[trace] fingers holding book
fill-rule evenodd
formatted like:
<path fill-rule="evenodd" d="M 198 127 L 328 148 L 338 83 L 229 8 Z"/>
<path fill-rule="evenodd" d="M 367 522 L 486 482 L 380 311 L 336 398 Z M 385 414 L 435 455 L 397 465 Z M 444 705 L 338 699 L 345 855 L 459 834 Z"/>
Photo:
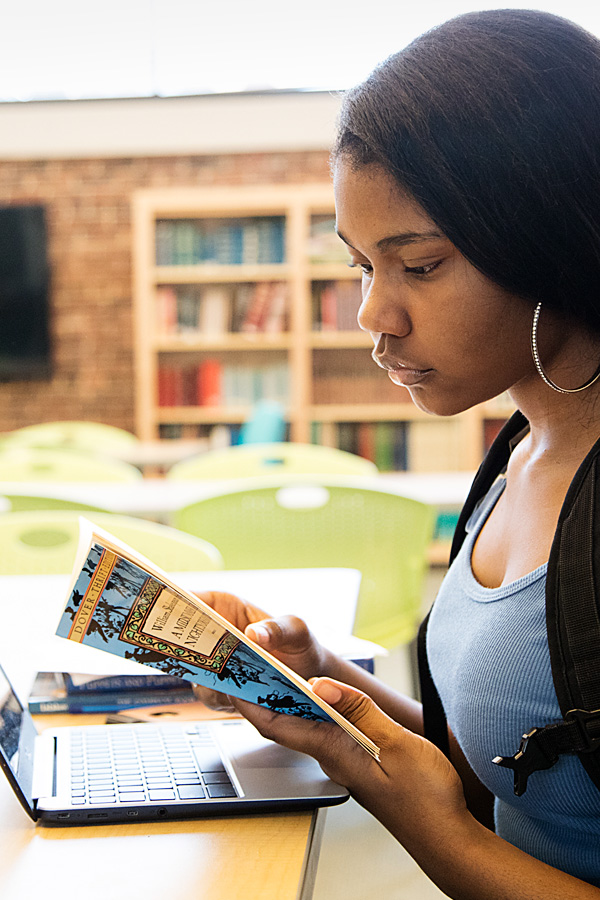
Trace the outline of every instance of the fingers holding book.
<path fill-rule="evenodd" d="M 328 654 L 309 629 L 304 620 L 296 616 L 290 615 L 273 618 L 260 608 L 230 593 L 212 592 L 197 592 L 197 596 L 244 633 L 249 639 L 284 663 L 304 678 L 325 674 Z"/>

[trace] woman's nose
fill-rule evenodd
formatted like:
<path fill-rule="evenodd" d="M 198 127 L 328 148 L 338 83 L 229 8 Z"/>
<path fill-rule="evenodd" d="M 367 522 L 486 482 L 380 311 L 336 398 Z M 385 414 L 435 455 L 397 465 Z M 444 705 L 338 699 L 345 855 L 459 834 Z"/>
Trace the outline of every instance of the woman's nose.
<path fill-rule="evenodd" d="M 404 337 L 410 332 L 411 328 L 410 318 L 397 290 L 393 291 L 378 284 L 373 280 L 367 289 L 363 285 L 363 299 L 358 314 L 358 323 L 360 328 L 372 334 L 380 334 L 385 333 Z"/>

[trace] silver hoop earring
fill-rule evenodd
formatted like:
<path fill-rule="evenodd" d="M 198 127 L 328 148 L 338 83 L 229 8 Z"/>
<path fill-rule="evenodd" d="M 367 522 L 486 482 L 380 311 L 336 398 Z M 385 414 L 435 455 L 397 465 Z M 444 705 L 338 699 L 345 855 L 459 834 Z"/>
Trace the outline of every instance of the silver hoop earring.
<path fill-rule="evenodd" d="M 561 388 L 556 383 L 551 380 L 544 370 L 539 355 L 537 344 L 537 333 L 538 323 L 541 311 L 542 303 L 541 300 L 537 305 L 534 312 L 531 336 L 531 350 L 533 359 L 537 372 L 545 383 L 551 388 L 557 392 L 564 394 L 576 393 L 585 390 L 596 382 L 600 377 L 600 366 L 589 380 L 579 387 L 571 389 Z"/>

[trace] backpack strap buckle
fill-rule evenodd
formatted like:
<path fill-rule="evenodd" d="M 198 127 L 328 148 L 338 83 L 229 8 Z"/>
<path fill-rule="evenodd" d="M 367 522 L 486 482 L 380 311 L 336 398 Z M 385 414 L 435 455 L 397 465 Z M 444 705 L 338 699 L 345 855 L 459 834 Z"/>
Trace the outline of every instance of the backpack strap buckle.
<path fill-rule="evenodd" d="M 528 777 L 536 771 L 551 768 L 557 761 L 561 753 L 589 753 L 600 749 L 600 710 L 572 709 L 565 714 L 563 721 L 547 725 L 541 728 L 535 727 L 522 737 L 518 751 L 512 756 L 506 757 L 498 756 L 493 759 L 494 764 L 514 770 L 514 794 L 520 797 L 526 790 Z"/>
<path fill-rule="evenodd" d="M 517 797 L 525 793 L 529 776 L 536 771 L 552 767 L 558 761 L 558 754 L 548 752 L 548 748 L 544 746 L 540 739 L 543 729 L 535 727 L 522 736 L 519 748 L 513 756 L 509 757 L 497 756 L 492 761 L 499 766 L 512 769 L 514 773 L 514 792 Z"/>

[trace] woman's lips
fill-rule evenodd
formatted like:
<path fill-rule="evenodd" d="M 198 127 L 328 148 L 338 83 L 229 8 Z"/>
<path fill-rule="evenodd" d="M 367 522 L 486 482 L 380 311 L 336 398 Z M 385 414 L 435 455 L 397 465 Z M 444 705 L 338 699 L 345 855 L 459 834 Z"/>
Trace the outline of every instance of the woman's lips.
<path fill-rule="evenodd" d="M 384 366 L 388 372 L 388 376 L 392 382 L 400 386 L 406 387 L 413 386 L 421 382 L 433 369 L 413 369 L 402 366 L 398 366 L 391 368 Z"/>
<path fill-rule="evenodd" d="M 377 365 L 386 370 L 391 381 L 400 386 L 407 387 L 418 383 L 433 370 L 431 368 L 423 369 L 404 364 L 388 358 L 383 357 L 377 357 L 373 352 L 373 358 Z"/>

